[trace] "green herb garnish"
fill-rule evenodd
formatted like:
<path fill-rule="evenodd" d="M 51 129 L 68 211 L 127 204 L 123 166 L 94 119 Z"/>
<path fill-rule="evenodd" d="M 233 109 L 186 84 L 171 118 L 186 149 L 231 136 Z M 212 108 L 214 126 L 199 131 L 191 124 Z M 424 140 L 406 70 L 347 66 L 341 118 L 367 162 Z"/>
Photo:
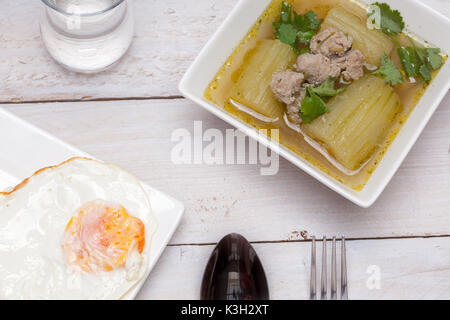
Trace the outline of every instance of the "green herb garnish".
<path fill-rule="evenodd" d="M 310 123 L 317 118 L 327 112 L 330 112 L 325 102 L 315 93 L 311 87 L 307 87 L 307 93 L 306 97 L 302 100 L 301 105 L 300 112 L 300 116 L 305 123 Z"/>
<path fill-rule="evenodd" d="M 319 86 L 314 88 L 311 88 L 313 92 L 322 97 L 331 97 L 335 96 L 345 90 L 343 89 L 336 89 L 334 88 L 335 84 L 335 79 L 331 77 L 330 77 Z"/>
<path fill-rule="evenodd" d="M 427 52 L 427 62 L 432 69 L 435 70 L 439 69 L 442 65 L 443 63 L 443 58 L 441 54 L 440 53 L 440 49 L 438 48 L 428 48 L 424 50 Z"/>
<path fill-rule="evenodd" d="M 305 45 L 309 45 L 311 39 L 316 33 L 319 27 L 321 21 L 313 11 L 310 11 L 304 15 L 299 15 L 292 9 L 292 5 L 285 1 L 281 5 L 281 12 L 279 21 L 274 22 L 273 25 L 275 29 L 275 34 L 276 38 L 292 47 L 297 55 L 302 54 L 298 49 L 298 41 Z"/>
<path fill-rule="evenodd" d="M 409 47 L 401 47 L 397 49 L 397 52 L 399 56 L 404 70 L 408 78 L 417 76 L 419 71 L 419 61 L 414 49 L 415 48 Z"/>
<path fill-rule="evenodd" d="M 436 48 L 419 48 L 412 42 L 414 47 L 400 47 L 397 51 L 401 61 L 402 65 L 407 77 L 415 77 L 420 76 L 425 82 L 430 83 L 432 75 L 432 71 L 439 69 L 443 63 L 443 58 L 440 54 L 440 49 Z"/>
<path fill-rule="evenodd" d="M 301 105 L 300 112 L 300 116 L 305 123 L 310 123 L 317 118 L 327 112 L 329 112 L 326 102 L 329 98 L 335 96 L 340 93 L 344 91 L 344 89 L 335 89 L 335 78 L 330 77 L 319 86 L 314 88 L 312 87 L 307 87 L 306 90 L 307 90 L 306 97 L 302 100 Z"/>
<path fill-rule="evenodd" d="M 309 31 L 317 31 L 320 25 L 321 21 L 313 11 L 308 11 L 306 14 L 302 15 L 298 15 L 294 10 L 294 18 L 293 23 L 295 27 L 299 30 L 304 32 Z"/>
<path fill-rule="evenodd" d="M 392 10 L 387 3 L 381 3 L 377 2 L 371 5 L 379 8 L 380 18 L 379 16 L 380 27 L 383 32 L 391 36 L 394 36 L 399 34 L 404 30 L 405 24 L 401 15 L 398 10 Z M 375 17 L 379 10 L 370 10 L 368 16 L 374 25 L 378 17 Z"/>
<path fill-rule="evenodd" d="M 300 55 L 308 53 L 309 53 L 312 51 L 308 48 L 302 48 L 300 51 Z"/>
<path fill-rule="evenodd" d="M 399 47 L 397 52 L 402 64 L 405 73 L 408 78 L 420 76 L 427 83 L 431 82 L 432 71 L 440 68 L 443 63 L 443 58 L 440 53 L 440 49 L 436 48 L 418 48 L 414 42 L 410 39 L 412 47 L 401 46 L 396 36 L 402 32 L 405 27 L 405 24 L 399 11 L 391 9 L 388 4 L 376 2 L 372 6 L 368 13 L 368 17 L 372 24 L 376 25 L 375 21 L 379 23 L 379 27 L 384 33 L 388 34 Z M 401 83 L 401 75 L 398 69 L 393 64 L 387 55 L 382 57 L 382 63 L 381 67 L 375 74 L 381 75 L 385 78 L 386 82 L 395 85 Z"/>
<path fill-rule="evenodd" d="M 297 47 L 297 30 L 290 24 L 281 24 L 278 30 L 278 34 L 277 38 L 282 42 L 287 44 L 295 48 Z"/>
<path fill-rule="evenodd" d="M 419 59 L 422 64 L 427 66 L 429 70 L 436 70 L 440 68 L 442 66 L 443 62 L 443 58 L 440 54 L 440 49 L 436 48 L 422 48 L 414 47 L 414 49 Z"/>
<path fill-rule="evenodd" d="M 292 5 L 285 1 L 282 4 L 280 19 L 280 22 L 286 24 L 290 24 L 292 20 Z"/>
<path fill-rule="evenodd" d="M 419 74 L 423 80 L 427 83 L 429 83 L 430 82 L 432 77 L 430 69 L 425 65 L 421 65 L 419 68 Z"/>
<path fill-rule="evenodd" d="M 373 73 L 376 75 L 380 75 L 384 78 L 385 82 L 394 86 L 398 85 L 403 83 L 403 76 L 402 74 L 397 68 L 385 52 L 381 58 L 381 67 L 375 72 Z"/>
<path fill-rule="evenodd" d="M 298 39 L 299 41 L 304 44 L 307 45 L 309 44 L 312 38 L 315 34 L 315 32 L 314 31 L 310 31 L 302 32 L 304 31 L 300 31 L 297 33 Z"/>

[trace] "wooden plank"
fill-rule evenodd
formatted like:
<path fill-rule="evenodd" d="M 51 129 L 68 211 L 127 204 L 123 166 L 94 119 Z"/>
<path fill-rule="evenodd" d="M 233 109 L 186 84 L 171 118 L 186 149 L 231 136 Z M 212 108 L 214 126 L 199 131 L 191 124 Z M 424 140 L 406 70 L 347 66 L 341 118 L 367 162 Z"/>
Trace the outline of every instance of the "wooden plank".
<path fill-rule="evenodd" d="M 301 232 L 305 230 L 311 234 L 343 234 L 351 238 L 364 238 L 445 235 L 450 234 L 450 126 L 450 93 L 445 99 L 410 154 L 378 201 L 369 210 L 361 209 L 330 190 L 285 160 L 281 159 L 279 173 L 274 176 L 260 176 L 260 165 L 176 165 L 170 161 L 171 152 L 176 143 L 171 141 L 171 136 L 175 129 L 184 128 L 192 133 L 195 120 L 202 120 L 203 129 L 218 128 L 223 134 L 230 126 L 194 104 L 183 99 L 169 100 L 56 103 L 9 105 L 7 109 L 94 156 L 118 164 L 136 174 L 139 178 L 184 202 L 186 206 L 186 214 L 180 227 L 172 240 L 171 244 L 208 243 L 215 242 L 221 235 L 232 232 L 245 233 L 251 241 L 270 241 L 302 239 Z"/>
<path fill-rule="evenodd" d="M 43 46 L 39 33 L 39 13 L 42 5 L 40 1 L 18 0 L 3 3 L 0 15 L 0 102 L 23 101 L 43 101 L 89 99 L 174 96 L 179 95 L 177 84 L 187 68 L 233 7 L 239 0 L 177 0 L 157 1 L 135 0 L 133 4 L 136 18 L 136 35 L 131 49 L 121 62 L 108 71 L 94 75 L 84 75 L 66 71 L 51 59 Z M 449 17 L 450 11 L 447 0 L 420 0 Z"/>
<path fill-rule="evenodd" d="M 133 44 L 128 53 L 120 63 L 108 71 L 95 75 L 83 75 L 67 71 L 55 63 L 46 52 L 39 35 L 39 13 L 42 6 L 41 1 L 18 0 L 4 3 L 0 15 L 0 101 L 25 101 L 136 97 L 168 96 L 179 95 L 177 85 L 188 66 L 238 0 L 182 0 L 153 1 L 141 0 L 132 1 L 136 20 L 136 31 Z"/>
<path fill-rule="evenodd" d="M 450 273 L 450 238 L 434 238 L 432 239 L 409 239 L 356 241 L 347 241 L 349 299 L 450 299 Z M 167 248 L 164 254 L 157 264 L 140 293 L 137 299 L 199 299 L 199 295 L 203 271 L 214 246 L 177 246 Z M 296 243 L 259 244 L 254 246 L 264 266 L 269 285 L 271 299 L 308 299 L 310 275 L 310 242 L 298 242 Z M 379 289 L 375 286 L 374 277 L 379 270 Z M 318 243 L 318 259 L 321 260 L 321 245 Z M 320 281 L 320 272 L 317 280 Z"/>

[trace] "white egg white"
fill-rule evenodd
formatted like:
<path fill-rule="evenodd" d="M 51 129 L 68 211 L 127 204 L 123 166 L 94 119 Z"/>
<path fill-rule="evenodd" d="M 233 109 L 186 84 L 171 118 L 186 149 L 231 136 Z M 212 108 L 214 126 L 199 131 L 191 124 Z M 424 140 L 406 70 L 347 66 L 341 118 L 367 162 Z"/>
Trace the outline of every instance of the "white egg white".
<path fill-rule="evenodd" d="M 0 193 L 0 299 L 119 299 L 142 279 L 147 270 L 149 263 L 151 237 L 156 230 L 156 221 L 153 215 L 148 197 L 139 180 L 117 166 L 85 158 L 73 158 L 57 166 L 44 169 L 38 172 L 9 193 Z M 63 237 L 66 226 L 71 218 L 83 204 L 95 200 L 108 201 L 122 205 L 130 215 L 141 219 L 145 226 L 146 243 L 142 254 L 135 252 L 130 254 L 125 266 L 109 272 L 90 274 L 77 270 L 66 264 L 62 248 Z"/>

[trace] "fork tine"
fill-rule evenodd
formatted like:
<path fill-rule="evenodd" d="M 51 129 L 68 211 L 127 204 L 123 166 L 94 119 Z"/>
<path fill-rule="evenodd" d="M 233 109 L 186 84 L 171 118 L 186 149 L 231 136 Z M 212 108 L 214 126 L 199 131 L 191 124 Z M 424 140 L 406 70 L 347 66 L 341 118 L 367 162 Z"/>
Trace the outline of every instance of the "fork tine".
<path fill-rule="evenodd" d="M 313 236 L 312 239 L 311 259 L 311 271 L 310 296 L 310 300 L 316 300 L 316 249 L 315 236 Z"/>
<path fill-rule="evenodd" d="M 333 237 L 332 242 L 332 252 L 331 279 L 331 295 L 330 299 L 332 300 L 336 300 L 337 298 L 337 287 L 336 268 L 336 237 Z"/>
<path fill-rule="evenodd" d="M 326 244 L 327 240 L 326 236 L 323 237 L 322 246 L 322 265 L 321 284 L 321 300 L 326 300 L 327 298 L 327 267 L 326 263 L 327 259 L 327 251 Z"/>
<path fill-rule="evenodd" d="M 347 276 L 346 252 L 346 249 L 345 238 L 343 235 L 341 245 L 341 300 L 348 300 Z"/>

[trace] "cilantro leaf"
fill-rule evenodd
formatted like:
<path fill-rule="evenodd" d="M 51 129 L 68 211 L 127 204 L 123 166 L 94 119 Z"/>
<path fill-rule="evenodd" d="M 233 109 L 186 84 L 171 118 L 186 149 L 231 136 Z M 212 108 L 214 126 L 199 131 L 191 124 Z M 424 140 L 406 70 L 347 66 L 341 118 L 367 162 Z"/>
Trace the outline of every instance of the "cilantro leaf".
<path fill-rule="evenodd" d="M 330 112 L 325 102 L 316 94 L 314 92 L 311 87 L 307 87 L 307 96 L 302 100 L 301 105 L 300 112 L 300 116 L 305 123 L 310 123 L 317 118 L 327 112 Z"/>
<path fill-rule="evenodd" d="M 386 83 L 390 84 L 393 86 L 403 83 L 403 76 L 402 74 L 397 68 L 391 60 L 385 52 L 381 58 L 381 66 L 379 70 L 373 73 L 373 74 L 377 75 L 381 75 L 384 79 Z"/>
<path fill-rule="evenodd" d="M 325 101 L 321 97 L 333 97 L 345 90 L 343 89 L 335 89 L 335 78 L 330 77 L 319 86 L 314 88 L 312 87 L 307 87 L 306 90 L 307 90 L 306 97 L 302 100 L 301 105 L 300 112 L 300 116 L 305 123 L 310 123 L 317 118 L 325 113 L 329 111 Z"/>
<path fill-rule="evenodd" d="M 283 1 L 281 7 L 281 12 L 279 21 L 274 22 L 273 26 L 275 29 L 275 37 L 281 41 L 293 47 L 294 51 L 298 56 L 301 53 L 298 48 L 298 41 L 305 45 L 309 45 L 311 38 L 315 35 L 315 31 L 318 30 L 321 21 L 313 11 L 310 11 L 304 15 L 300 15 L 293 11 L 291 4 L 286 1 Z"/>
<path fill-rule="evenodd" d="M 372 5 L 379 8 L 379 10 L 370 10 L 368 16 L 371 21 L 374 22 L 379 18 L 375 16 L 379 11 L 380 17 L 379 16 L 380 27 L 383 32 L 389 35 L 394 36 L 399 34 L 404 30 L 405 24 L 403 18 L 398 10 L 392 10 L 387 3 L 381 3 L 377 2 Z"/>
<path fill-rule="evenodd" d="M 415 51 L 416 54 L 418 59 L 419 59 L 420 63 L 426 63 L 427 57 L 427 52 L 425 48 L 420 48 L 416 47 L 414 43 L 412 42 L 413 43 L 413 47 L 411 49 Z"/>
<path fill-rule="evenodd" d="M 436 48 L 419 48 L 415 46 L 414 42 L 412 41 L 413 47 L 402 47 L 398 48 L 398 53 L 407 77 L 413 77 L 420 76 L 425 82 L 429 83 L 432 77 L 431 72 L 438 69 L 442 66 L 443 62 L 443 58 L 440 54 L 440 49 Z"/>
<path fill-rule="evenodd" d="M 313 11 L 308 11 L 304 16 L 304 27 L 310 30 L 312 30 L 317 31 L 320 25 L 321 21 Z"/>
<path fill-rule="evenodd" d="M 306 45 L 308 45 L 310 42 L 312 38 L 315 34 L 315 32 L 314 31 L 310 31 L 302 32 L 304 31 L 299 31 L 297 34 L 300 42 Z"/>
<path fill-rule="evenodd" d="M 404 70 L 408 78 L 417 76 L 419 73 L 420 62 L 418 58 L 414 49 L 415 48 L 409 47 L 401 47 L 399 48 L 398 48 L 397 52 L 399 56 Z"/>
<path fill-rule="evenodd" d="M 292 20 L 292 5 L 285 1 L 283 1 L 281 9 L 280 22 L 286 24 L 290 24 Z"/>
<path fill-rule="evenodd" d="M 431 72 L 429 68 L 424 64 L 419 67 L 419 74 L 425 82 L 429 83 L 431 80 Z"/>
<path fill-rule="evenodd" d="M 407 78 L 416 77 L 420 76 L 425 82 L 430 83 L 432 76 L 432 71 L 440 68 L 444 62 L 439 48 L 420 48 L 410 39 L 412 46 L 408 47 L 400 45 L 399 41 L 394 37 L 402 32 L 405 27 L 403 18 L 398 10 L 393 10 L 388 4 L 384 3 L 376 2 L 369 8 L 368 18 L 372 25 L 381 30 L 392 38 L 399 47 L 397 51 L 399 57 Z M 401 74 L 389 58 L 386 55 L 382 57 L 382 64 L 379 70 L 374 73 L 383 76 L 387 83 L 394 85 L 402 83 L 402 79 Z"/>
<path fill-rule="evenodd" d="M 294 18 L 293 23 L 295 27 L 299 30 L 304 32 L 309 31 L 317 31 L 320 25 L 321 21 L 313 11 L 308 11 L 305 15 L 301 15 L 297 14 L 294 10 Z"/>
<path fill-rule="evenodd" d="M 291 46 L 296 54 L 299 54 L 298 49 L 297 34 L 298 30 L 293 26 L 292 22 L 292 5 L 284 0 L 281 6 L 281 10 L 280 17 L 279 21 L 273 23 L 273 27 L 275 28 L 275 37 L 282 42 L 287 44 Z"/>
<path fill-rule="evenodd" d="M 331 77 L 330 77 L 319 86 L 311 89 L 313 92 L 322 97 L 331 97 L 335 96 L 345 90 L 343 89 L 336 89 L 334 88 L 335 84 L 335 79 Z"/>
<path fill-rule="evenodd" d="M 427 62 L 433 71 L 438 69 L 442 66 L 443 62 L 443 58 L 440 54 L 440 49 L 438 48 L 429 48 L 425 49 L 427 53 Z"/>
<path fill-rule="evenodd" d="M 417 47 L 413 40 L 409 38 L 410 42 L 412 43 L 413 49 L 421 65 L 418 66 L 418 73 L 422 78 L 425 82 L 429 83 L 432 77 L 431 72 L 438 69 L 442 66 L 443 62 L 443 58 L 440 54 L 440 48 L 421 48 Z"/>
<path fill-rule="evenodd" d="M 294 18 L 292 23 L 294 27 L 298 30 L 304 30 L 304 17 L 305 16 L 297 14 L 295 11 L 293 12 Z"/>
<path fill-rule="evenodd" d="M 274 22 L 273 25 L 275 32 L 276 38 L 280 37 L 279 36 L 279 28 L 284 24 L 291 24 L 292 20 L 292 5 L 285 1 L 282 3 L 280 17 L 279 21 Z"/>
<path fill-rule="evenodd" d="M 291 46 L 296 46 L 297 42 L 297 32 L 294 27 L 290 24 L 281 24 L 281 25 L 278 30 L 278 36 L 277 38 L 282 42 L 287 44 Z"/>

